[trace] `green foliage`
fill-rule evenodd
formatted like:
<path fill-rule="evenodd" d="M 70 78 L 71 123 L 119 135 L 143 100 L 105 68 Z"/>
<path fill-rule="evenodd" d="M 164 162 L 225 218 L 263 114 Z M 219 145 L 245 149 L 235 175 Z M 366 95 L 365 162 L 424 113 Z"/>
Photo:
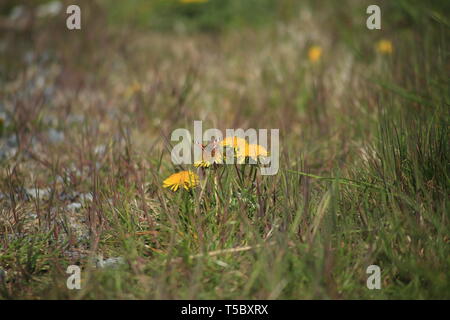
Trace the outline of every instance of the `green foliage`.
<path fill-rule="evenodd" d="M 182 30 L 219 31 L 235 27 L 250 26 L 255 26 L 272 23 L 279 15 L 280 9 L 287 5 L 291 1 L 259 0 L 249 0 L 245 1 L 235 0 L 224 1 L 218 0 L 210 0 L 203 2 L 184 3 L 183 1 L 173 0 L 155 0 L 151 1 L 139 0 L 133 0 L 131 1 L 110 1 L 106 4 L 109 10 L 110 21 L 115 24 L 120 23 L 132 24 L 143 27 L 150 27 L 162 30 Z"/>

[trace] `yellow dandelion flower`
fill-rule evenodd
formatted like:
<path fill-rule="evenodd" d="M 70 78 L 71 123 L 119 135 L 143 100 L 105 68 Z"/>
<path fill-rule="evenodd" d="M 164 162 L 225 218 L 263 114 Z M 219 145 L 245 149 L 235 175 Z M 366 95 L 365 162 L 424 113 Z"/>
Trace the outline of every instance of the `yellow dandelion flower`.
<path fill-rule="evenodd" d="M 220 152 L 223 147 L 215 141 L 209 143 L 208 145 L 198 144 L 201 147 L 202 151 L 202 160 L 201 160 L 194 162 L 194 166 L 197 167 L 201 167 L 205 168 L 209 167 L 213 164 L 219 164 L 223 163 L 223 157 L 221 152 Z"/>
<path fill-rule="evenodd" d="M 247 156 L 251 158 L 256 159 L 259 157 L 266 157 L 269 155 L 267 150 L 262 146 L 257 144 L 252 144 L 248 145 L 248 151 Z"/>
<path fill-rule="evenodd" d="M 194 167 L 199 168 L 197 167 L 207 168 L 211 166 L 211 162 L 210 162 L 206 160 L 202 160 L 194 162 Z"/>
<path fill-rule="evenodd" d="M 123 94 L 126 98 L 130 98 L 131 97 L 135 94 L 141 91 L 142 90 L 142 86 L 140 83 L 136 82 L 133 83 L 133 84 L 129 86 L 124 90 Z"/>
<path fill-rule="evenodd" d="M 315 63 L 319 61 L 322 55 L 322 48 L 319 46 L 313 46 L 309 48 L 308 53 L 308 57 L 310 62 Z"/>
<path fill-rule="evenodd" d="M 211 166 L 213 164 L 222 164 L 223 162 L 222 156 L 221 156 L 219 152 L 216 152 L 216 154 L 212 156 L 206 157 L 205 157 L 201 160 L 194 162 L 194 167 L 200 167 L 207 168 Z"/>
<path fill-rule="evenodd" d="M 243 148 L 238 148 L 236 154 L 237 158 L 241 160 L 240 162 L 244 162 L 242 161 L 247 157 L 257 160 L 260 157 L 267 157 L 269 154 L 267 150 L 262 146 L 257 144 L 248 144 Z"/>
<path fill-rule="evenodd" d="M 246 147 L 247 145 L 247 143 L 245 139 L 234 136 L 232 137 L 228 137 L 221 141 L 220 144 L 221 146 L 225 147 L 229 147 L 237 149 L 239 148 L 242 149 Z"/>
<path fill-rule="evenodd" d="M 223 162 L 223 160 L 220 154 L 215 154 L 217 155 L 206 157 L 205 157 L 201 160 L 194 162 L 194 166 L 197 167 L 209 167 L 214 164 L 222 164 Z"/>
<path fill-rule="evenodd" d="M 378 41 L 376 45 L 376 50 L 381 53 L 384 54 L 392 54 L 393 50 L 393 46 L 391 41 L 383 39 L 379 41 Z"/>
<path fill-rule="evenodd" d="M 165 188 L 169 188 L 173 191 L 177 191 L 180 187 L 182 187 L 187 190 L 191 189 L 198 185 L 199 181 L 199 177 L 194 173 L 191 171 L 183 171 L 173 174 L 169 177 L 163 181 L 163 187 Z"/>
<path fill-rule="evenodd" d="M 243 163 L 245 161 L 245 157 L 246 151 L 248 147 L 248 144 L 245 139 L 233 136 L 234 137 L 228 137 L 222 141 L 221 140 L 221 145 L 224 147 L 234 148 L 235 155 L 238 161 L 236 162 L 239 164 Z"/>

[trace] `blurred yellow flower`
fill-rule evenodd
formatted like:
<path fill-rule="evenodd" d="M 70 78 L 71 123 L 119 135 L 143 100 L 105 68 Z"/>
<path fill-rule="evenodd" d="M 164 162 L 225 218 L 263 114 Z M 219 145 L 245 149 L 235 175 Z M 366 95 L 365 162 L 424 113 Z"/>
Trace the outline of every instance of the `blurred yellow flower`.
<path fill-rule="evenodd" d="M 199 181 L 199 177 L 194 173 L 191 171 L 181 171 L 172 175 L 163 181 L 163 187 L 165 188 L 169 188 L 173 191 L 177 191 L 180 187 L 182 187 L 187 190 L 191 189 L 198 185 Z"/>
<path fill-rule="evenodd" d="M 391 41 L 389 40 L 381 39 L 383 40 L 378 41 L 376 45 L 376 47 L 377 51 L 383 54 L 392 54 L 393 50 L 393 46 Z"/>
<path fill-rule="evenodd" d="M 252 144 L 248 145 L 248 151 L 247 156 L 251 158 L 256 159 L 259 157 L 266 157 L 269 155 L 267 150 L 262 146 L 257 144 Z"/>
<path fill-rule="evenodd" d="M 310 62 L 315 63 L 319 61 L 322 55 L 322 48 L 319 46 L 313 46 L 309 48 L 308 53 L 308 57 Z"/>
<path fill-rule="evenodd" d="M 256 144 L 248 144 L 244 147 L 246 148 L 241 148 L 237 149 L 237 158 L 242 160 L 243 158 L 248 157 L 257 160 L 259 156 L 260 157 L 266 157 L 268 156 L 268 152 L 263 146 Z"/>
<path fill-rule="evenodd" d="M 181 3 L 186 3 L 184 4 L 193 3 L 204 3 L 209 1 L 207 0 L 180 0 Z"/>
<path fill-rule="evenodd" d="M 236 149 L 240 148 L 241 149 L 245 148 L 247 145 L 247 144 L 246 140 L 238 137 L 232 136 L 234 137 L 228 137 L 221 141 L 220 144 L 221 146 L 226 147 L 231 147 Z"/>

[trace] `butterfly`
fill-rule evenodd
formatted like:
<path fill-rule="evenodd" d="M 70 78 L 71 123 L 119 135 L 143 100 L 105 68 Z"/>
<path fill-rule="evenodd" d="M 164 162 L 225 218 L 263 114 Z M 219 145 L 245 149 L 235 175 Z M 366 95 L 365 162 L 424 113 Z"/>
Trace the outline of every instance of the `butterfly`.
<path fill-rule="evenodd" d="M 202 160 L 196 161 L 194 164 L 195 167 L 209 167 L 214 164 L 218 164 L 223 162 L 223 158 L 221 153 L 220 151 L 220 147 L 219 140 L 217 139 L 213 139 L 207 144 L 203 144 L 197 141 L 196 140 L 195 145 L 201 148 L 202 152 Z"/>

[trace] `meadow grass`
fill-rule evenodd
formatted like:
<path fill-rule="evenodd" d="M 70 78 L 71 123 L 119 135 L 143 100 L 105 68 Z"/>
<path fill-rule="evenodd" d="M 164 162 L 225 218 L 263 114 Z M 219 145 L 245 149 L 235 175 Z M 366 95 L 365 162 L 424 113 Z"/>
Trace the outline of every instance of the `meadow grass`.
<path fill-rule="evenodd" d="M 220 29 L 203 22 L 189 31 L 158 31 L 126 26 L 114 14 L 127 15 L 126 9 L 86 3 L 85 32 L 57 31 L 58 20 L 46 22 L 25 34 L 7 33 L 1 67 L 2 141 L 16 137 L 17 150 L 1 159 L 0 200 L 0 269 L 8 272 L 0 287 L 0 298 L 7 299 L 450 299 L 449 201 L 449 34 L 444 1 L 425 2 L 409 1 L 383 2 L 383 31 L 369 32 L 365 27 L 367 1 L 349 1 L 304 2 L 287 21 L 277 16 L 266 26 L 246 25 L 215 19 Z M 194 120 L 204 120 L 204 127 L 227 128 L 280 128 L 280 171 L 274 176 L 253 175 L 251 166 L 221 166 L 206 171 L 206 179 L 197 189 L 173 192 L 162 187 L 163 180 L 176 171 L 196 168 L 172 165 L 170 134 L 175 128 L 192 128 Z M 82 266 L 82 290 L 68 290 L 66 269 L 71 263 Z M 381 268 L 381 290 L 368 290 L 366 268 L 373 263 Z M 114 268 L 97 268 L 94 261 L 99 257 L 122 257 L 125 261 Z M 313 45 L 321 47 L 322 55 L 317 62 L 308 61 L 308 49 Z M 375 44 L 383 38 L 392 42 L 393 52 L 378 52 Z M 29 189 L 50 190 L 44 195 L 30 196 Z M 31 49 L 32 59 L 22 59 Z M 64 135 L 51 136 L 52 129 Z M 69 207 L 80 202 L 81 208 Z"/>

